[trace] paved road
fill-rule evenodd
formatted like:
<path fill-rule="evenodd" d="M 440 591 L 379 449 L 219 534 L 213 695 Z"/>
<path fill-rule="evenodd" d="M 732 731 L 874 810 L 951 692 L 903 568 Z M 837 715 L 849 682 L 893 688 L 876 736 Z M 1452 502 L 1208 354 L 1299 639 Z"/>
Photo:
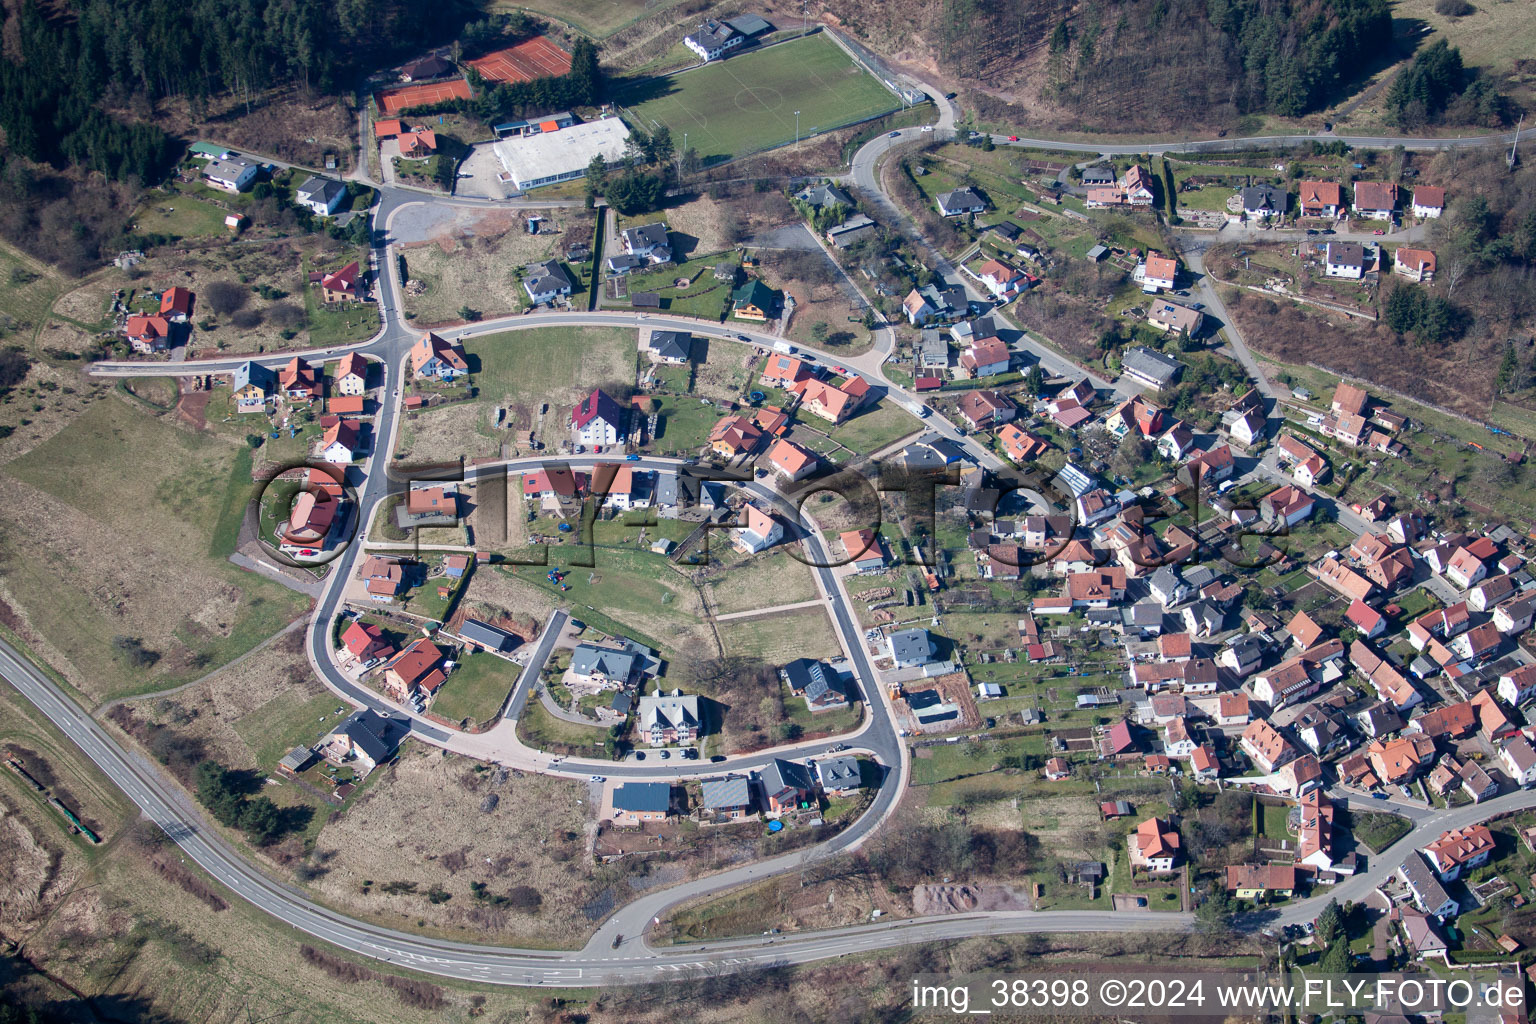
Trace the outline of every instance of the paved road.
<path fill-rule="evenodd" d="M 817 582 L 832 603 L 835 623 L 865 688 L 871 713 L 856 742 L 876 754 L 893 776 L 877 791 L 873 809 L 832 842 L 642 897 L 616 913 L 583 952 L 513 950 L 427 939 L 357 922 L 310 903 L 295 889 L 262 875 L 210 831 L 183 794 L 135 755 L 123 751 L 95 721 L 12 649 L 0 643 L 0 672 L 51 719 L 199 864 L 241 896 L 292 927 L 360 954 L 431 973 L 491 983 L 564 986 L 636 983 L 688 968 L 723 970 L 808 961 L 912 942 L 928 942 L 983 933 L 1163 930 L 1190 927 L 1188 915 L 1055 912 L 960 915 L 772 938 L 653 950 L 638 939 L 648 921 L 677 902 L 805 865 L 863 842 L 894 805 L 905 779 L 907 750 L 892 732 L 890 715 L 875 679 L 838 575 L 819 568 Z M 319 359 L 356 348 L 385 362 L 384 397 L 415 335 L 399 318 L 398 286 L 389 249 L 393 215 L 416 204 L 446 202 L 444 198 L 394 186 L 380 188 L 373 252 L 382 329 L 364 344 L 309 353 Z M 356 545 L 327 580 L 307 646 L 316 672 L 352 703 L 398 714 L 398 709 L 341 675 L 330 661 L 328 624 L 361 545 Z M 679 323 L 696 333 L 769 346 L 774 336 L 669 317 L 615 313 L 561 313 L 472 326 L 443 333 L 462 336 L 572 322 L 672 327 Z M 1259 145 L 1299 145 L 1317 136 L 1107 145 L 1030 139 L 1001 144 L 1108 154 L 1236 149 Z M 1416 824 L 1412 844 L 1496 812 L 1536 804 L 1536 795 L 1521 791 L 1478 806 L 1425 816 Z M 855 157 L 851 178 L 898 224 L 903 220 L 879 189 L 874 167 L 889 148 L 929 134 L 910 129 L 866 144 Z M 244 360 L 228 359 L 194 364 L 100 364 L 92 370 L 101 374 L 168 375 L 226 371 Z M 1466 139 L 1343 138 L 1351 145 L 1432 149 L 1507 143 L 1505 135 Z M 1342 898 L 1362 895 L 1383 878 L 1410 845 L 1402 842 L 1393 854 L 1324 895 Z M 900 395 L 879 370 L 882 353 L 853 360 L 816 352 L 818 358 L 855 369 Z M 371 512 L 392 486 L 378 465 L 359 488 L 359 508 Z M 686 776 L 689 769 L 600 764 L 605 775 L 642 778 Z M 397 403 L 376 422 L 375 450 L 387 458 L 398 419 Z M 1314 916 L 1324 896 L 1287 905 L 1275 918 L 1284 924 Z M 461 735 L 412 719 L 412 731 L 430 743 L 459 743 Z M 1082 372 L 1049 350 L 1038 347 L 1035 354 L 1048 372 L 1076 377 Z M 801 522 L 813 559 L 829 563 L 824 542 L 812 523 Z M 953 106 L 930 88 L 941 115 L 936 131 L 949 135 L 955 122 Z M 545 761 L 536 771 L 585 772 L 588 766 Z M 739 769 L 763 762 L 767 754 L 729 762 Z M 458 200 L 459 206 L 508 206 L 514 203 Z M 961 440 L 980 462 L 990 458 L 968 439 Z M 935 417 L 925 424 L 947 434 L 954 428 Z M 261 358 L 262 363 L 281 364 L 294 353 Z M 970 285 L 941 260 L 946 277 Z M 765 501 L 776 497 L 750 484 L 746 487 Z"/>

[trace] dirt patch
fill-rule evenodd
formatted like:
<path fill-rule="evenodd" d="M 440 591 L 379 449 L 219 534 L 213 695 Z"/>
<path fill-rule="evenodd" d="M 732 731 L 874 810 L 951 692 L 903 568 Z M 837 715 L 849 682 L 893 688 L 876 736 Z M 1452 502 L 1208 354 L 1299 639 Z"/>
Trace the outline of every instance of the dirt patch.
<path fill-rule="evenodd" d="M 427 240 L 402 245 L 409 278 L 405 286 L 407 317 L 424 328 L 461 320 L 460 307 L 470 306 L 485 319 L 515 313 L 528 305 L 518 272 L 526 266 L 563 255 L 568 229 L 580 221 L 589 236 L 592 215 L 584 210 L 551 209 L 521 210 L 463 210 L 433 226 Z M 531 217 L 541 217 L 536 235 L 526 229 Z"/>
<path fill-rule="evenodd" d="M 424 463 L 447 461 L 461 457 L 480 458 L 499 454 L 500 445 L 496 438 L 484 435 L 479 428 L 488 408 L 482 402 L 465 401 L 403 417 L 397 443 L 396 457 Z"/>
<path fill-rule="evenodd" d="M 211 391 L 204 391 L 184 393 L 179 397 L 175 411 L 177 418 L 193 429 L 200 430 L 207 426 L 206 410 L 212 395 Z"/>
<path fill-rule="evenodd" d="M 913 911 L 916 916 L 965 913 L 973 911 L 1025 911 L 1033 909 L 1031 901 L 1018 887 L 1008 885 L 932 884 L 916 885 L 913 890 Z"/>

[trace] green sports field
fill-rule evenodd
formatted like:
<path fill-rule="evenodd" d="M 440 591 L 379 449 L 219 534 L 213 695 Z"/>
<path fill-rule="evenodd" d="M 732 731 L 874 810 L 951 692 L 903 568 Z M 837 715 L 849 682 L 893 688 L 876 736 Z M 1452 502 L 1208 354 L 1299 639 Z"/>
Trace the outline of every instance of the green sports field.
<path fill-rule="evenodd" d="M 687 134 L 687 144 L 705 165 L 794 142 L 796 127 L 795 113 L 798 109 L 801 139 L 896 109 L 901 105 L 892 93 L 855 63 L 826 34 L 818 34 L 712 62 L 700 68 L 636 85 L 622 101 L 635 124 L 650 132 L 660 123 L 669 126 L 674 144 L 681 148 Z"/>

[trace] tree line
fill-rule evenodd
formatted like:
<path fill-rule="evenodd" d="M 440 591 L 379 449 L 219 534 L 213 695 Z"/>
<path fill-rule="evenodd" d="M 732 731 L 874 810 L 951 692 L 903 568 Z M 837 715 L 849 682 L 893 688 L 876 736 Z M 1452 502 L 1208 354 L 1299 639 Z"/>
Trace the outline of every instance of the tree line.
<path fill-rule="evenodd" d="M 1399 73 L 1388 92 L 1385 103 L 1394 121 L 1403 129 L 1414 130 L 1438 121 L 1499 127 L 1510 123 L 1510 106 L 1508 98 L 1499 92 L 1488 78 L 1476 69 L 1464 66 L 1459 50 L 1442 38 L 1416 54 L 1413 61 Z"/>
<path fill-rule="evenodd" d="M 177 147 L 156 125 L 121 120 L 105 110 L 126 107 L 146 114 L 154 102 L 169 97 L 187 97 L 194 116 L 201 116 L 210 97 L 234 94 L 249 104 L 261 89 L 290 83 L 331 92 L 395 48 L 420 47 L 457 30 L 465 21 L 462 7 L 419 0 L 256 0 L 232 5 L 200 0 L 171 4 L 149 0 L 78 0 L 46 9 L 33 0 L 7 7 L 3 25 L 4 57 L 0 61 L 0 124 L 9 150 L 36 162 L 83 167 L 117 181 L 150 181 L 168 170 Z"/>

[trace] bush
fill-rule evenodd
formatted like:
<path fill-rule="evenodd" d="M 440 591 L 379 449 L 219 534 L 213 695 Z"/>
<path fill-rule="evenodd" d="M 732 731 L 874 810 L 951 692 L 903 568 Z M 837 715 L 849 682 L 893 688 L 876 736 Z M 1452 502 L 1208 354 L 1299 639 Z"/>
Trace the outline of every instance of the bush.
<path fill-rule="evenodd" d="M 1437 14 L 1449 17 L 1464 17 L 1475 13 L 1476 9 L 1468 0 L 1437 0 L 1434 9 Z"/>
<path fill-rule="evenodd" d="M 200 301 L 215 313 L 223 315 L 231 314 L 244 308 L 250 295 L 249 290 L 233 281 L 214 281 L 205 286 L 199 296 Z"/>

